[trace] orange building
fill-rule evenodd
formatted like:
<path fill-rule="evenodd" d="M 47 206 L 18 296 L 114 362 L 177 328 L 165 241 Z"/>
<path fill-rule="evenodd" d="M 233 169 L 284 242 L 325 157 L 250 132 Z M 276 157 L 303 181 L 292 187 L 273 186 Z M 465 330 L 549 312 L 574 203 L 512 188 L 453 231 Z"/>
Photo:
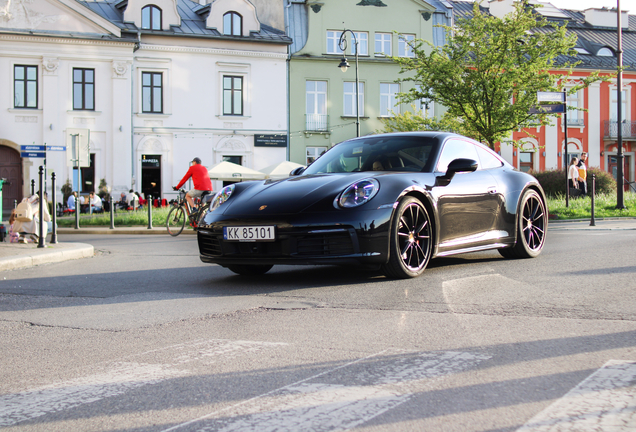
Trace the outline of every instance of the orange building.
<path fill-rule="evenodd" d="M 619 123 L 621 125 L 624 159 L 624 176 L 626 180 L 626 188 L 636 192 L 635 175 L 636 133 L 636 35 L 636 16 L 623 11 L 621 15 L 621 23 L 623 46 L 623 59 L 622 120 L 618 122 L 618 93 L 616 76 L 608 82 L 598 82 L 568 97 L 567 132 L 567 152 L 569 157 L 578 156 L 583 152 L 588 152 L 588 167 L 596 167 L 617 175 L 617 139 Z M 550 21 L 567 24 L 568 32 L 575 34 L 578 39 L 575 49 L 580 63 L 565 83 L 565 87 L 571 87 L 594 71 L 600 71 L 602 75 L 611 76 L 616 74 L 618 37 L 617 26 L 617 9 L 595 8 L 580 11 L 559 9 L 546 2 L 540 2 L 544 6 L 535 10 Z M 541 171 L 565 166 L 565 134 L 564 115 L 553 118 L 552 125 L 526 129 L 513 133 L 513 139 L 522 142 L 521 149 L 503 144 L 498 150 L 505 159 L 521 170 Z M 482 10 L 501 18 L 514 9 L 514 0 L 494 0 L 482 5 Z M 472 1 L 453 1 L 455 15 L 469 17 L 472 13 Z"/>

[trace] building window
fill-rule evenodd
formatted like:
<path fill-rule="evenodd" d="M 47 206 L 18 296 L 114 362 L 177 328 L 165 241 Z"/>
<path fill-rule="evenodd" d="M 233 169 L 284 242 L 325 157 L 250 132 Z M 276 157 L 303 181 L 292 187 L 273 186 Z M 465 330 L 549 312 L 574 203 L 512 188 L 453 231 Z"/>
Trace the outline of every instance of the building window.
<path fill-rule="evenodd" d="M 223 155 L 222 158 L 223 161 L 233 163 L 238 165 L 242 165 L 243 159 L 243 157 L 241 156 Z"/>
<path fill-rule="evenodd" d="M 162 73 L 154 72 L 142 72 L 142 112 L 147 113 L 163 113 L 163 96 Z"/>
<path fill-rule="evenodd" d="M 534 164 L 534 152 L 520 152 L 519 155 L 519 167 L 520 171 L 527 172 L 533 170 Z"/>
<path fill-rule="evenodd" d="M 162 13 L 161 9 L 153 5 L 149 5 L 142 8 L 142 24 L 141 28 L 145 30 L 162 30 Z"/>
<path fill-rule="evenodd" d="M 223 17 L 223 35 L 242 36 L 242 16 L 235 12 L 226 12 Z"/>
<path fill-rule="evenodd" d="M 306 150 L 306 165 L 308 165 L 315 161 L 317 158 L 327 151 L 327 147 L 307 147 Z"/>
<path fill-rule="evenodd" d="M 243 115 L 243 78 L 235 76 L 223 76 L 223 115 Z"/>
<path fill-rule="evenodd" d="M 343 112 L 344 116 L 356 116 L 356 102 L 355 82 L 344 82 L 344 101 Z M 359 82 L 358 91 L 358 101 L 360 116 L 364 116 L 364 83 Z"/>
<path fill-rule="evenodd" d="M 400 35 L 398 42 L 398 57 L 414 57 L 414 53 L 412 47 L 407 42 L 413 42 L 415 38 L 415 35 L 409 34 Z"/>
<path fill-rule="evenodd" d="M 611 111 L 610 113 L 611 121 L 616 122 L 618 121 L 618 91 L 614 88 L 611 92 Z M 627 118 L 627 94 L 626 90 L 622 90 L 621 95 L 621 122 Z"/>
<path fill-rule="evenodd" d="M 306 81 L 306 130 L 315 131 L 323 131 L 327 130 L 327 81 Z"/>
<path fill-rule="evenodd" d="M 368 32 L 354 32 L 359 46 L 359 51 L 358 55 L 367 56 L 368 54 Z M 351 52 L 354 56 L 356 52 L 355 44 L 352 43 Z"/>
<path fill-rule="evenodd" d="M 73 68 L 73 110 L 95 110 L 94 104 L 95 89 L 94 69 Z"/>
<path fill-rule="evenodd" d="M 567 107 L 568 105 L 567 117 L 568 125 L 577 125 L 581 126 L 584 124 L 583 113 L 576 108 L 583 108 L 582 100 L 580 92 L 577 92 L 573 94 L 569 94 L 567 97 Z"/>
<path fill-rule="evenodd" d="M 343 54 L 339 47 L 339 42 L 342 32 L 338 31 L 327 31 L 327 54 Z"/>
<path fill-rule="evenodd" d="M 376 55 L 391 56 L 391 33 L 375 33 L 375 51 Z"/>
<path fill-rule="evenodd" d="M 38 84 L 37 80 L 38 76 L 38 71 L 37 66 L 15 65 L 14 68 L 14 108 L 37 108 L 38 90 Z"/>
<path fill-rule="evenodd" d="M 611 49 L 607 47 L 602 47 L 604 48 L 599 49 L 597 53 L 597 56 L 603 56 L 614 57 L 614 53 Z"/>
<path fill-rule="evenodd" d="M 397 94 L 399 91 L 399 84 L 391 83 L 380 83 L 380 116 L 387 117 L 400 112 L 400 108 L 397 104 Z"/>

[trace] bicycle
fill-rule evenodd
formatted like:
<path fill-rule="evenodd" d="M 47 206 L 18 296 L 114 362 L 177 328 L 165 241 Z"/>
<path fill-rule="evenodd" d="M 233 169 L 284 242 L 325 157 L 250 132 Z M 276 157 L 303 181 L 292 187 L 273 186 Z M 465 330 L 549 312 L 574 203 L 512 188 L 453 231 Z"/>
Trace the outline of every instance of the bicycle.
<path fill-rule="evenodd" d="M 184 230 L 186 219 L 186 214 L 189 221 L 189 225 L 195 229 L 198 227 L 198 222 L 200 217 L 209 207 L 209 203 L 204 203 L 202 199 L 210 194 L 212 192 L 205 193 L 199 198 L 195 198 L 195 202 L 197 205 L 197 210 L 193 211 L 191 207 L 185 198 L 187 192 L 183 189 L 179 189 L 179 195 L 176 201 L 173 202 L 166 221 L 166 226 L 168 233 L 172 236 L 177 236 Z"/>

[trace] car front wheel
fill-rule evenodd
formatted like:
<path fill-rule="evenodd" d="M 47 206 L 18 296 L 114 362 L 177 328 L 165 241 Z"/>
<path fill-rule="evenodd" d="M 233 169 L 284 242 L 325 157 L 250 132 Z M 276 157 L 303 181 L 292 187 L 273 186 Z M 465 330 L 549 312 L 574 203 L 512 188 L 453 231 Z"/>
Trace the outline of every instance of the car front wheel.
<path fill-rule="evenodd" d="M 389 235 L 389 262 L 383 266 L 383 271 L 387 277 L 401 279 L 417 277 L 424 271 L 430 259 L 432 251 L 432 230 L 430 217 L 424 205 L 417 198 L 409 196 L 402 200 L 396 210 Z"/>

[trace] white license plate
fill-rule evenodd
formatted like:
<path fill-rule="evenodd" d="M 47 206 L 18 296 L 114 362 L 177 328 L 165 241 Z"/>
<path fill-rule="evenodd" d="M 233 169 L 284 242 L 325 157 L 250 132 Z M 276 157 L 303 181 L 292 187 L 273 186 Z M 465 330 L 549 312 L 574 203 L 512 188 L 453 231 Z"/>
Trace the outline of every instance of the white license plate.
<path fill-rule="evenodd" d="M 275 241 L 275 226 L 247 226 L 229 227 L 223 227 L 223 232 L 224 240 L 231 241 Z"/>

